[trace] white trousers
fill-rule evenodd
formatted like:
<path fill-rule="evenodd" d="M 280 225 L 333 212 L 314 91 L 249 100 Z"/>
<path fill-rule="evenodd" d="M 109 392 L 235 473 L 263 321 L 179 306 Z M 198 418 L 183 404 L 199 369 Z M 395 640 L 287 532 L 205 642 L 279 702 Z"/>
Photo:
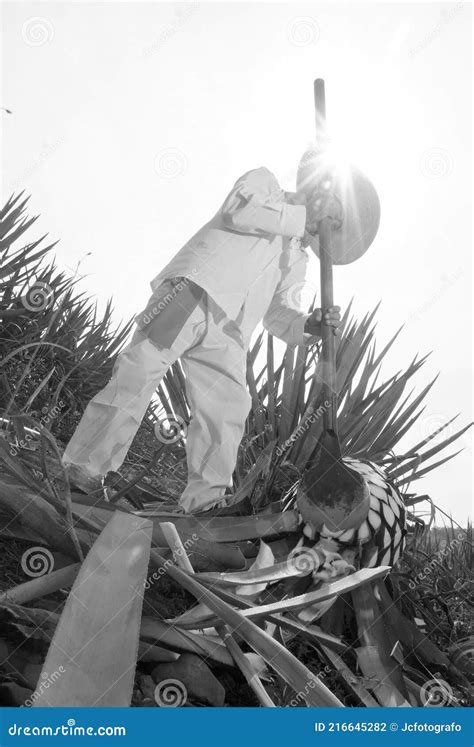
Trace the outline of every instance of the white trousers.
<path fill-rule="evenodd" d="M 79 424 L 64 453 L 63 462 L 78 465 L 92 476 L 103 475 L 120 467 L 158 385 L 170 366 L 180 357 L 186 377 L 186 392 L 191 414 L 186 440 L 188 482 L 179 503 L 188 512 L 200 510 L 222 498 L 230 484 L 251 400 L 246 387 L 246 354 L 238 325 L 227 318 L 219 307 L 205 294 L 188 319 L 169 349 L 160 348 L 137 329 L 129 345 L 118 355 L 110 381 L 89 403 Z"/>

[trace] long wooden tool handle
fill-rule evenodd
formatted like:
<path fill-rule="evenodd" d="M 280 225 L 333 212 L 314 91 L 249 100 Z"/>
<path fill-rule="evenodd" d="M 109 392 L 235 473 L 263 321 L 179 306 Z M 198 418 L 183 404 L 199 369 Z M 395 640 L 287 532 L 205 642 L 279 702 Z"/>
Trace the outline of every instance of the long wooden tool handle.
<path fill-rule="evenodd" d="M 324 408 L 324 428 L 337 434 L 337 401 L 336 382 L 335 337 L 332 327 L 323 323 L 322 328 L 322 359 L 323 401 L 328 401 L 330 405 Z M 320 258 L 321 303 L 323 315 L 333 304 L 333 281 L 331 243 L 331 218 L 324 218 L 318 225 L 319 248 Z M 314 83 L 314 92 L 317 150 L 324 150 L 327 142 L 326 121 L 325 88 L 324 80 L 316 79 Z"/>

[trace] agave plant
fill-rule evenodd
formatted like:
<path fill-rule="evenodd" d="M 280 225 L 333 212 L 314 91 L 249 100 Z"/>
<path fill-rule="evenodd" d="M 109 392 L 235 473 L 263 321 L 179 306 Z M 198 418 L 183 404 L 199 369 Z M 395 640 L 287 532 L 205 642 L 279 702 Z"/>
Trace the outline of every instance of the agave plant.
<path fill-rule="evenodd" d="M 56 422 L 55 434 L 65 441 L 72 435 L 73 429 L 87 402 L 107 381 L 116 355 L 130 331 L 131 322 L 117 329 L 112 326 L 112 306 L 110 300 L 103 315 L 99 316 L 94 302 L 77 289 L 77 277 L 69 276 L 57 269 L 51 255 L 55 245 L 44 243 L 45 237 L 24 244 L 20 243 L 38 218 L 26 215 L 28 199 L 19 195 L 10 199 L 0 212 L 0 323 L 2 333 L 0 337 L 0 415 L 6 420 L 20 413 L 31 415 L 46 422 L 49 428 Z"/>

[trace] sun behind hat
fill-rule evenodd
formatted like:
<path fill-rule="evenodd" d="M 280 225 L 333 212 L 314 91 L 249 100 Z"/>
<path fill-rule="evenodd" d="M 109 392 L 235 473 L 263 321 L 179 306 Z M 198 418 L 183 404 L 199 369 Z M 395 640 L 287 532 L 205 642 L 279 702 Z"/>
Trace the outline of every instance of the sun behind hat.
<path fill-rule="evenodd" d="M 315 191 L 325 181 L 331 179 L 336 196 L 340 199 L 342 207 L 342 224 L 337 228 L 333 229 L 331 251 L 333 264 L 339 265 L 352 263 L 365 253 L 376 236 L 380 221 L 380 203 L 376 190 L 372 183 L 362 171 L 352 164 L 341 164 L 331 159 L 330 155 L 311 148 L 302 155 L 297 174 L 297 190 L 305 193 L 310 201 Z M 319 258 L 319 241 L 317 235 L 311 242 L 311 247 Z"/>

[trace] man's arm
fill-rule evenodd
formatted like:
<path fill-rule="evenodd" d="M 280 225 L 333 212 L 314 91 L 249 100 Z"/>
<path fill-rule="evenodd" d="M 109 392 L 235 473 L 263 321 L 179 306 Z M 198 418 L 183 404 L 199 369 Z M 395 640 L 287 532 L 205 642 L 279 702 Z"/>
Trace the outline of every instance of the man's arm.
<path fill-rule="evenodd" d="M 321 309 L 317 308 L 310 314 L 304 313 L 298 306 L 298 300 L 304 287 L 308 258 L 306 252 L 302 249 L 298 240 L 294 239 L 288 243 L 287 248 L 282 252 L 280 264 L 281 278 L 273 296 L 272 301 L 263 319 L 263 326 L 267 331 L 281 339 L 288 344 L 297 345 L 311 345 L 320 340 L 322 335 L 323 317 Z M 324 323 L 333 327 L 334 334 L 340 335 L 339 327 L 341 323 L 340 306 L 332 306 L 324 316 Z"/>
<path fill-rule="evenodd" d="M 221 212 L 223 222 L 229 228 L 238 232 L 256 235 L 265 235 L 270 234 L 288 237 L 296 236 L 300 237 L 304 235 L 306 219 L 306 209 L 304 205 L 295 205 L 285 200 L 285 193 L 280 187 L 274 175 L 267 168 L 260 168 L 249 172 L 239 179 L 224 203 Z"/>
<path fill-rule="evenodd" d="M 311 345 L 319 340 L 321 336 L 305 333 L 305 326 L 311 315 L 305 313 L 297 307 L 297 301 L 305 282 L 305 277 L 308 260 L 307 254 L 300 246 L 298 240 L 292 240 L 282 253 L 280 262 L 281 278 L 268 309 L 263 319 L 263 326 L 268 332 L 281 339 L 288 344 L 297 345 Z"/>

